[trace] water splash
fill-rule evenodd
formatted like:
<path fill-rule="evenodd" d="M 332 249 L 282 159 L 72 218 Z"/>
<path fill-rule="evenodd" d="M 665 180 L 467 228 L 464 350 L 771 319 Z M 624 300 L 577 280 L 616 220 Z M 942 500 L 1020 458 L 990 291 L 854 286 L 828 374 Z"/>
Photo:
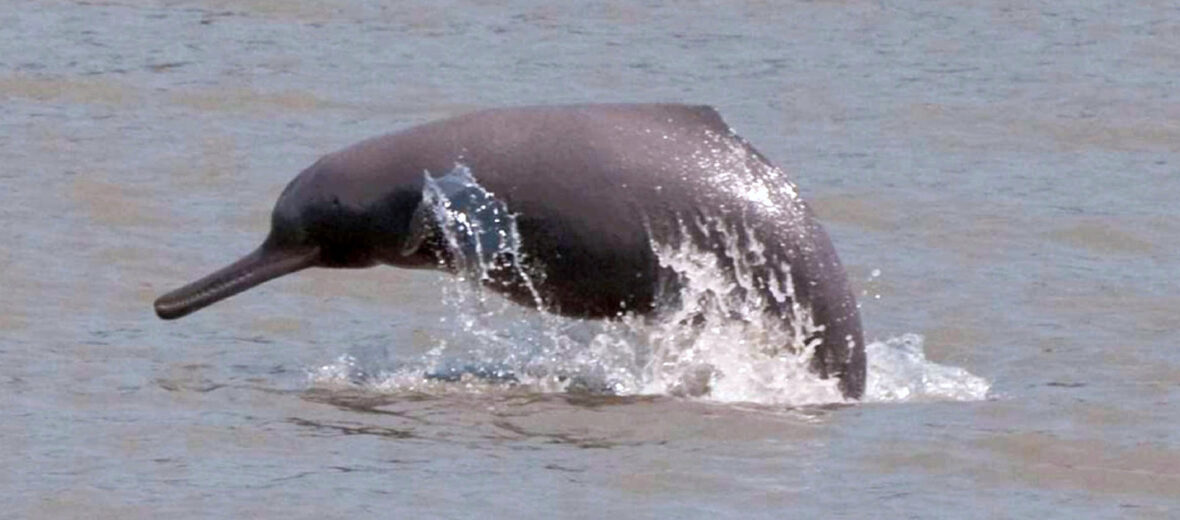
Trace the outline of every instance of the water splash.
<path fill-rule="evenodd" d="M 581 357 L 564 365 L 569 369 L 581 364 L 581 372 L 568 371 L 562 376 L 538 377 L 535 370 L 518 371 L 511 363 L 479 361 L 477 356 L 431 357 L 393 367 L 364 363 L 348 353 L 310 372 L 310 380 L 315 387 L 339 389 L 359 388 L 377 392 L 424 392 L 433 394 L 516 390 L 539 393 L 585 391 L 625 395 L 671 395 L 715 402 L 797 406 L 844 402 L 833 380 L 820 380 L 808 371 L 804 364 L 790 358 L 766 359 L 734 347 L 728 329 L 721 329 L 697 338 L 691 345 L 697 352 L 678 356 L 678 360 L 663 364 L 647 378 L 638 377 L 634 354 L 636 342 L 645 339 L 614 331 L 602 333 L 583 348 Z M 869 343 L 866 348 L 868 368 L 867 385 L 862 402 L 980 401 L 989 398 L 990 382 L 961 368 L 934 363 L 925 358 L 922 336 L 913 333 Z M 647 340 L 666 341 L 670 338 L 661 331 L 652 330 L 647 333 Z M 435 349 L 434 356 L 446 351 L 445 346 Z"/>
<path fill-rule="evenodd" d="M 866 348 L 868 370 L 864 400 L 874 402 L 917 401 L 974 401 L 986 399 L 991 385 L 986 379 L 976 376 L 961 368 L 937 364 L 926 359 L 923 349 L 924 340 L 921 335 L 911 333 L 879 342 L 870 343 Z"/>
<path fill-rule="evenodd" d="M 446 175 L 435 178 L 426 173 L 420 207 L 415 213 L 411 227 L 418 237 L 410 242 L 421 242 L 430 228 L 439 232 L 449 254 L 438 258 L 441 267 L 457 271 L 460 281 L 470 281 L 473 285 L 472 296 L 483 297 L 479 287 L 484 284 L 518 284 L 528 291 L 536 308 L 541 309 L 543 304 L 530 271 L 524 267 L 525 259 L 520 249 L 520 239 L 515 216 L 495 195 L 478 184 L 467 166 L 458 165 Z"/>
<path fill-rule="evenodd" d="M 766 254 L 767 248 L 745 230 L 745 223 L 697 216 L 689 221 L 678 219 L 679 233 L 671 243 L 652 243 L 653 251 L 664 271 L 677 280 L 672 286 L 676 297 L 660 299 L 677 303 L 667 306 L 654 318 L 635 325 L 631 334 L 639 340 L 629 346 L 643 346 L 649 357 L 633 390 L 638 393 L 679 395 L 716 401 L 803 405 L 843 401 L 836 380 L 822 380 L 809 369 L 822 326 L 815 324 L 810 308 L 797 302 L 789 264 Z M 788 321 L 766 310 L 775 305 L 786 308 Z M 702 250 L 701 243 L 721 245 L 717 250 Z"/>
<path fill-rule="evenodd" d="M 766 249 L 737 223 L 699 216 L 677 221 L 679 238 L 651 245 L 665 278 L 675 279 L 658 299 L 665 303 L 654 317 L 622 313 L 613 321 L 570 319 L 547 312 L 536 288 L 542 277 L 521 251 L 515 217 L 493 193 L 481 187 L 466 167 L 460 165 L 446 175 L 426 180 L 417 226 L 431 224 L 449 253 L 439 260 L 458 275 L 443 287 L 443 299 L 452 310 L 448 323 L 451 335 L 419 360 L 390 366 L 388 361 L 361 360 L 347 355 L 312 372 L 312 384 L 325 387 L 355 387 L 384 392 L 566 392 L 575 391 L 628 395 L 668 395 L 718 402 L 795 406 L 845 402 L 835 379 L 822 380 L 808 368 L 817 344 L 817 330 L 809 308 L 796 302 L 789 266 L 765 253 Z M 911 334 L 867 345 L 869 369 L 865 401 L 970 400 L 985 398 L 989 383 L 958 368 L 938 365 L 924 359 L 921 336 Z M 496 284 L 517 284 L 535 309 L 517 306 L 485 288 Z M 786 309 L 791 319 L 785 320 L 765 310 L 774 304 Z M 699 243 L 721 245 L 706 251 Z"/>

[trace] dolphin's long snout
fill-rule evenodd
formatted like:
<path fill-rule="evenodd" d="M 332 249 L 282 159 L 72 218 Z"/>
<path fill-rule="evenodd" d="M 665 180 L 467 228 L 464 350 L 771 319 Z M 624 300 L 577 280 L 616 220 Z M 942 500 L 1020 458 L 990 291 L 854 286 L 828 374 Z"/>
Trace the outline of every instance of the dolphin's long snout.
<path fill-rule="evenodd" d="M 319 247 L 296 249 L 272 249 L 264 245 L 236 262 L 196 281 L 163 295 L 155 301 L 154 308 L 159 317 L 166 320 L 177 319 L 241 292 L 275 278 L 316 265 L 319 257 Z"/>

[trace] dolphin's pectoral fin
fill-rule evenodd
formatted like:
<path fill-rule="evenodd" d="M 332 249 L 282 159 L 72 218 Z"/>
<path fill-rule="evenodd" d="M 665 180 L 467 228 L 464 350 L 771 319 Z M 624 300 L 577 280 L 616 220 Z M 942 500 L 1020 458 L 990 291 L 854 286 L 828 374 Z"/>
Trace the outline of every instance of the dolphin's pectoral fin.
<path fill-rule="evenodd" d="M 163 319 L 176 319 L 277 277 L 315 265 L 319 258 L 319 247 L 312 247 L 292 249 L 280 248 L 269 248 L 265 245 L 236 262 L 201 279 L 166 294 L 157 299 L 154 305 L 157 315 Z"/>

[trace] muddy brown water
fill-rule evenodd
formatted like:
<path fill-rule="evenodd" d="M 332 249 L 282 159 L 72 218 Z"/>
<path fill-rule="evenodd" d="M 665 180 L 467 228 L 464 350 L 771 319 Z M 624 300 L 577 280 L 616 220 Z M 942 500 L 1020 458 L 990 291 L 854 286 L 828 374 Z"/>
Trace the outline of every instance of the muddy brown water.
<path fill-rule="evenodd" d="M 683 518 L 1175 518 L 1180 512 L 1180 203 L 1180 12 L 1172 2 L 949 2 L 887 1 L 672 3 L 582 2 L 573 3 L 225 1 L 14 2 L 0 4 L 0 471 L 0 518 L 180 517 Z M 321 154 L 370 136 L 479 107 L 540 103 L 661 100 L 708 103 L 795 178 L 830 230 L 860 294 L 866 333 L 884 349 L 915 333 L 929 361 L 977 375 L 991 384 L 985 399 L 879 399 L 845 408 L 716 402 L 662 395 L 612 397 L 440 384 L 415 391 L 321 384 L 344 356 L 386 368 L 424 358 L 454 326 L 438 274 L 381 269 L 353 272 L 310 271 L 273 282 L 176 323 L 159 322 L 150 310 L 153 298 L 249 251 L 266 231 L 270 206 L 287 181 Z"/>

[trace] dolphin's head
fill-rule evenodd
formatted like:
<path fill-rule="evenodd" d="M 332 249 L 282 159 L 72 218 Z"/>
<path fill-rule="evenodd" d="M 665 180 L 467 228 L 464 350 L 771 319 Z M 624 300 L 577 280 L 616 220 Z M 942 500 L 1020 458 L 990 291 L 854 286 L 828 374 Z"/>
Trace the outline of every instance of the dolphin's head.
<path fill-rule="evenodd" d="M 270 234 L 256 250 L 220 270 L 158 298 L 153 306 L 161 319 L 179 318 L 272 279 L 310 267 L 361 268 L 381 263 L 391 263 L 411 267 L 427 263 L 426 251 L 415 251 L 407 255 L 410 224 L 414 211 L 421 199 L 421 181 L 374 186 L 350 171 L 332 167 L 330 162 L 321 160 L 295 178 L 285 189 L 273 208 Z"/>

